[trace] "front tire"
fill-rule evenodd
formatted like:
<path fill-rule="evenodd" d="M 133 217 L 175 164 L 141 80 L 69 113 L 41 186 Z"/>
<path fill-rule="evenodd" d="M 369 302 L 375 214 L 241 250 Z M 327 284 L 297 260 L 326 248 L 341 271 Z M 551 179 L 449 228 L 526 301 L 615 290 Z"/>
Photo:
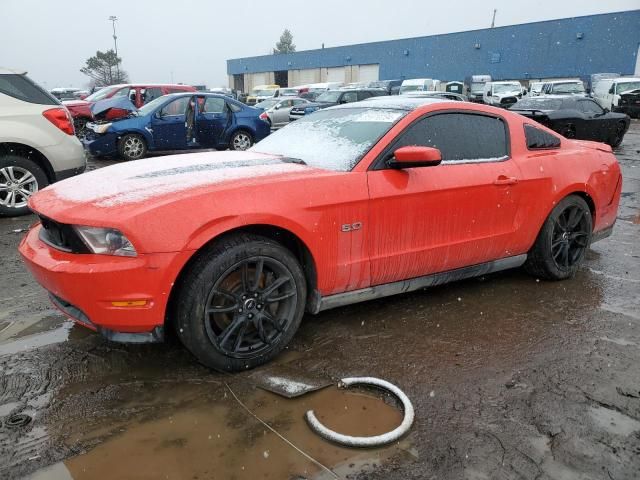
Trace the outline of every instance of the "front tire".
<path fill-rule="evenodd" d="M 230 149 L 237 151 L 244 151 L 251 147 L 254 143 L 253 136 L 248 132 L 244 130 L 239 130 L 232 135 L 230 143 Z"/>
<path fill-rule="evenodd" d="M 613 148 L 617 148 L 622 142 L 624 137 L 625 131 L 626 126 L 624 122 L 620 122 L 616 125 L 616 129 L 607 143 Z"/>
<path fill-rule="evenodd" d="M 588 205 L 580 196 L 570 195 L 562 200 L 552 211 L 543 226 L 529 254 L 524 267 L 530 274 L 540 278 L 551 280 L 563 280 L 573 277 L 581 264 L 591 241 L 592 231 L 592 216 Z"/>
<path fill-rule="evenodd" d="M 17 155 L 5 155 L 0 157 L 0 216 L 19 216 L 29 214 L 30 210 L 27 203 L 30 196 L 49 184 L 48 178 L 40 166 L 31 160 Z"/>
<path fill-rule="evenodd" d="M 205 365 L 216 370 L 232 372 L 254 368 L 269 361 L 285 348 L 299 327 L 305 308 L 307 291 L 305 278 L 299 262 L 286 248 L 267 238 L 254 235 L 244 234 L 229 236 L 201 254 L 191 266 L 181 281 L 174 305 L 173 318 L 177 333 L 183 344 Z"/>
<path fill-rule="evenodd" d="M 138 160 L 144 157 L 147 151 L 147 146 L 143 136 L 136 134 L 125 134 L 120 140 L 118 144 L 118 151 L 121 157 L 122 158 L 127 161 Z"/>

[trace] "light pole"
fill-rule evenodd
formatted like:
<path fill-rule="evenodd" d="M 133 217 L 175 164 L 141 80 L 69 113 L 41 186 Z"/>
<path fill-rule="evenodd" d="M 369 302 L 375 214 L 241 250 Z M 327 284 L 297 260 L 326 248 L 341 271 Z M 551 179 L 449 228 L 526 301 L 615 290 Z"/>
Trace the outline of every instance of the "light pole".
<path fill-rule="evenodd" d="M 116 61 L 116 67 L 118 83 L 120 80 L 119 67 L 118 56 L 117 41 L 116 28 L 115 24 L 116 26 L 117 17 L 115 16 L 110 16 L 108 20 L 112 22 L 113 32 L 114 45 Z"/>

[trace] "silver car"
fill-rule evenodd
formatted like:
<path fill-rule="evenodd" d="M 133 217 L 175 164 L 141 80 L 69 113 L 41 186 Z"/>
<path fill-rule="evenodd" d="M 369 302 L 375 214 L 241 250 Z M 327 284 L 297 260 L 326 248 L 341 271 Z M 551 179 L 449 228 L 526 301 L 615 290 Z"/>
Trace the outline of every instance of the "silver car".
<path fill-rule="evenodd" d="M 273 129 L 281 128 L 290 122 L 289 118 L 291 109 L 295 106 L 310 103 L 309 101 L 301 98 L 294 98 L 287 97 L 283 98 L 274 98 L 265 100 L 255 105 L 255 108 L 260 108 L 265 111 L 259 116 L 264 120 L 268 121 Z"/>
<path fill-rule="evenodd" d="M 72 118 L 66 108 L 54 97 L 29 79 L 24 71 L 16 71 L 0 68 L 0 217 L 24 215 L 30 212 L 27 203 L 32 194 L 52 183 L 81 173 L 85 170 L 86 164 L 83 146 L 75 135 Z"/>

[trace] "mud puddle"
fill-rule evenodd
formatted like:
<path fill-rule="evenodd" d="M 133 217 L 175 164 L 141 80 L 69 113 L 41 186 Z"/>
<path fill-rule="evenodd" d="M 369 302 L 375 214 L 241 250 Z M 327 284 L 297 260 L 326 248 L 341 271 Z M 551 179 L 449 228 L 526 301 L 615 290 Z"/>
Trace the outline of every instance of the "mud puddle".
<path fill-rule="evenodd" d="M 312 408 L 323 423 L 340 432 L 353 435 L 375 435 L 394 429 L 402 420 L 402 412 L 372 393 L 361 391 L 345 391 L 332 387 L 294 399 L 285 399 L 274 394 L 235 383 L 231 388 L 252 412 L 290 442 L 294 448 L 243 409 L 223 384 L 214 386 L 215 395 L 198 386 L 183 397 L 186 404 L 156 418 L 142 418 L 120 426 L 121 418 L 104 419 L 104 426 L 90 431 L 79 430 L 65 441 L 73 440 L 75 444 L 98 444 L 92 450 L 35 473 L 31 479 L 102 479 L 125 478 L 148 479 L 165 478 L 250 479 L 258 478 L 287 479 L 291 478 L 308 479 L 343 478 L 349 474 L 373 470 L 388 458 L 406 453 L 410 446 L 407 440 L 381 449 L 365 450 L 345 449 L 322 440 L 310 431 L 303 418 L 305 412 Z M 141 402 L 133 398 L 122 403 L 123 410 L 130 410 Z M 111 434 L 106 433 L 110 422 L 116 431 Z M 194 401 L 194 395 L 201 397 Z"/>

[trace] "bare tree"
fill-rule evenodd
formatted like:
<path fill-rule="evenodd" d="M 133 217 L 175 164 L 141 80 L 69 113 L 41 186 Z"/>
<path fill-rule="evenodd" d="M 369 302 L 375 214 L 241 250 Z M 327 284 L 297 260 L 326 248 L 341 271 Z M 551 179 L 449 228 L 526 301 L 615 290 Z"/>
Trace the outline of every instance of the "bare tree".
<path fill-rule="evenodd" d="M 123 60 L 115 54 L 114 50 L 109 50 L 105 52 L 97 51 L 96 55 L 87 59 L 86 64 L 80 71 L 91 78 L 95 83 L 95 85 L 99 87 L 128 82 L 128 74 L 120 68 L 118 68 Z"/>

